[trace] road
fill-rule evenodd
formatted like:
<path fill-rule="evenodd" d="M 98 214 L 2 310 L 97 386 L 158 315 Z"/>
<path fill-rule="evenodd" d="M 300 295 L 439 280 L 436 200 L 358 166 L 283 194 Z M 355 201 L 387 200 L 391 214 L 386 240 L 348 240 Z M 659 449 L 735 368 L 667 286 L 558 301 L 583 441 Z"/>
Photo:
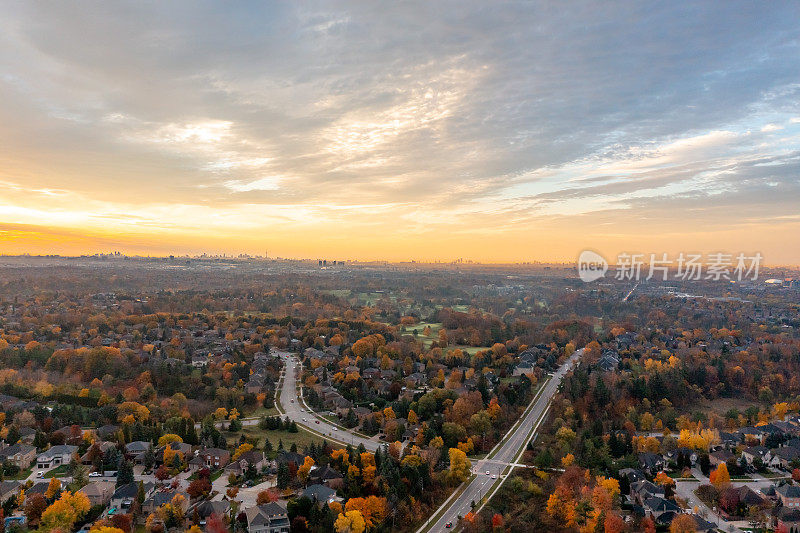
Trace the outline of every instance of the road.
<path fill-rule="evenodd" d="M 375 452 L 384 444 L 377 441 L 364 438 L 333 424 L 312 412 L 303 405 L 297 394 L 297 379 L 301 364 L 295 355 L 284 351 L 280 355 L 285 364 L 283 382 L 279 400 L 282 411 L 289 419 L 304 427 L 329 439 L 352 445 L 356 447 L 361 443 L 368 451 Z"/>
<path fill-rule="evenodd" d="M 677 480 L 676 485 L 675 494 L 686 501 L 690 509 L 697 508 L 698 514 L 707 520 L 716 524 L 722 531 L 737 533 L 744 533 L 745 529 L 752 529 L 748 521 L 727 521 L 723 519 L 713 510 L 700 500 L 694 492 L 700 485 L 709 483 L 709 479 L 697 468 L 693 468 L 692 473 L 696 480 L 691 481 Z M 743 483 L 733 483 L 732 486 L 735 487 L 745 484 L 756 492 L 775 484 L 775 479 L 762 478 L 751 482 Z"/>
<path fill-rule="evenodd" d="M 460 495 L 444 503 L 445 510 L 428 530 L 435 532 L 449 531 L 448 522 L 455 528 L 459 516 L 463 517 L 472 510 L 472 502 L 478 503 L 489 492 L 494 490 L 496 484 L 501 483 L 506 464 L 515 464 L 532 438 L 531 431 L 535 432 L 549 407 L 550 403 L 566 373 L 570 370 L 583 353 L 583 349 L 575 352 L 539 391 L 523 416 L 522 421 L 510 430 L 511 434 L 505 441 L 501 441 L 490 454 L 491 459 L 477 461 L 472 469 L 476 476 L 466 487 Z M 421 532 L 428 526 L 427 522 L 420 528 Z"/>

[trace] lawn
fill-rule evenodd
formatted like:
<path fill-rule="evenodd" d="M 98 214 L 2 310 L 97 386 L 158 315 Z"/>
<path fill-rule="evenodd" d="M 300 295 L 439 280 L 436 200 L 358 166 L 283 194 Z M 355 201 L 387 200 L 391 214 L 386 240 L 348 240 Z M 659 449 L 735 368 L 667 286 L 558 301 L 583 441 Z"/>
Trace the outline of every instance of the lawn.
<path fill-rule="evenodd" d="M 63 464 L 50 470 L 43 475 L 43 478 L 64 477 L 67 475 L 69 465 Z"/>
<path fill-rule="evenodd" d="M 279 415 L 278 410 L 274 406 L 270 408 L 266 408 L 262 406 L 260 406 L 251 412 L 245 413 L 245 417 L 256 417 L 261 418 L 265 416 L 274 416 Z"/>
<path fill-rule="evenodd" d="M 32 472 L 32 466 L 24 470 L 21 470 L 14 475 L 10 475 L 4 476 L 10 480 L 22 480 L 28 478 Z"/>
<path fill-rule="evenodd" d="M 248 440 L 258 439 L 257 448 L 263 449 L 265 437 L 269 439 L 272 444 L 273 449 L 277 450 L 279 441 L 282 441 L 285 449 L 289 450 L 292 444 L 296 444 L 299 450 L 308 447 L 311 443 L 320 444 L 323 439 L 313 434 L 298 426 L 298 432 L 294 433 L 284 430 L 264 430 L 256 426 L 248 426 L 243 428 L 240 432 L 233 432 L 223 431 L 223 434 L 230 445 L 237 444 L 240 436 L 243 433 Z"/>

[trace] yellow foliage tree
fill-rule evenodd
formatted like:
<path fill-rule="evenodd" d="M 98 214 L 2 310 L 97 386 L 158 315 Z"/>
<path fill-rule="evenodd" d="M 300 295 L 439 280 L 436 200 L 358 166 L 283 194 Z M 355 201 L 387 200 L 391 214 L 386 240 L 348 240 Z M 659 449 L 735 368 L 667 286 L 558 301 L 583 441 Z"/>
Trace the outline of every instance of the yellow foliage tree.
<path fill-rule="evenodd" d="M 236 461 L 245 453 L 249 452 L 253 449 L 253 445 L 249 443 L 242 443 L 236 450 L 233 455 L 232 460 Z"/>
<path fill-rule="evenodd" d="M 303 464 L 297 471 L 297 475 L 300 480 L 305 483 L 307 480 L 311 470 L 315 463 L 314 459 L 310 456 L 306 456 Z"/>
<path fill-rule="evenodd" d="M 451 480 L 456 483 L 462 483 L 469 477 L 471 468 L 471 463 L 464 452 L 456 448 L 450 448 L 449 450 L 450 468 L 448 474 Z"/>
<path fill-rule="evenodd" d="M 348 511 L 348 512 L 339 514 L 334 524 L 334 527 L 337 533 L 363 533 L 365 530 L 365 525 L 364 518 L 358 510 Z"/>
<path fill-rule="evenodd" d="M 45 498 L 49 500 L 53 500 L 58 495 L 61 490 L 61 481 L 54 477 L 49 480 L 48 486 L 45 493 Z"/>

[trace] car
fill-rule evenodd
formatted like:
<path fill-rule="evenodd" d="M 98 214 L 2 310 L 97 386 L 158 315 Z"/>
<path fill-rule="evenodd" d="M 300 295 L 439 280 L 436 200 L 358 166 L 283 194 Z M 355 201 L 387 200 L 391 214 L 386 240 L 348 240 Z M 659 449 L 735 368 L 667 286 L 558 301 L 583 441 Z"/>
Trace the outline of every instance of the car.
<path fill-rule="evenodd" d="M 445 524 L 445 528 L 449 529 L 452 528 L 452 522 L 448 522 Z"/>
<path fill-rule="evenodd" d="M 320 421 L 318 420 L 315 421 L 316 424 L 320 424 Z"/>
<path fill-rule="evenodd" d="M 102 477 L 102 474 L 99 472 L 93 472 L 89 474 L 89 477 Z"/>
<path fill-rule="evenodd" d="M 492 475 L 491 478 L 491 479 L 495 480 L 493 479 L 497 479 L 497 476 L 496 475 Z"/>
<path fill-rule="evenodd" d="M 487 476 L 490 475 L 490 471 L 487 470 L 485 473 Z"/>
<path fill-rule="evenodd" d="M 291 399 L 290 402 L 293 403 L 294 403 L 294 399 Z"/>
<path fill-rule="evenodd" d="M 308 420 L 304 417 L 303 419 L 302 417 L 302 421 L 305 422 Z"/>
<path fill-rule="evenodd" d="M 36 477 L 38 478 L 42 478 L 44 474 L 44 472 L 40 471 L 41 472 L 37 472 Z"/>
<path fill-rule="evenodd" d="M 339 430 L 335 427 L 334 426 L 333 431 L 337 431 Z"/>

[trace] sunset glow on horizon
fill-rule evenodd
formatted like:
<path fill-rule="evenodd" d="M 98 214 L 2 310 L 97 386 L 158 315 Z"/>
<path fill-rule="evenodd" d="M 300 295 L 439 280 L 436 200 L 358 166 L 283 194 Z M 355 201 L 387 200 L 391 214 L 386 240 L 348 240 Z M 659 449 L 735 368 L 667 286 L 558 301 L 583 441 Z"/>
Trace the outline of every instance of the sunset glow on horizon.
<path fill-rule="evenodd" d="M 79 5 L 28 2 L 7 5 L 0 26 L 0 254 L 79 254 L 118 251 L 132 255 L 235 254 L 362 260 L 572 261 L 587 247 L 611 255 L 621 252 L 761 252 L 767 264 L 800 264 L 800 42 L 797 38 L 798 3 L 588 6 L 561 13 L 557 5 L 461 3 L 405 4 L 281 4 L 86 3 Z"/>

